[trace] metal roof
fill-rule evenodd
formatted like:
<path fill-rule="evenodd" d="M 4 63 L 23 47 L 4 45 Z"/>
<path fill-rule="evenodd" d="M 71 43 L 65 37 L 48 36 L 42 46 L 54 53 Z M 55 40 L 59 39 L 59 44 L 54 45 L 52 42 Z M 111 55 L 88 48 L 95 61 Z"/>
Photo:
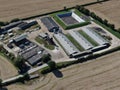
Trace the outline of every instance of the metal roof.
<path fill-rule="evenodd" d="M 75 31 L 69 31 L 69 33 L 81 46 L 86 50 L 90 49 L 94 47 L 91 43 L 82 36 L 79 32 Z"/>
<path fill-rule="evenodd" d="M 44 50 L 42 48 L 36 45 L 32 47 L 31 47 L 23 52 L 19 53 L 24 59 L 25 59 L 32 65 L 37 64 L 35 63 L 39 62 L 43 55 L 43 53 L 39 53 L 37 53 L 41 51 L 42 52 Z"/>
<path fill-rule="evenodd" d="M 82 30 L 94 40 L 100 45 L 108 44 L 110 42 L 107 41 L 101 36 L 93 30 L 92 29 L 87 27 L 88 28 L 82 28 Z"/>
<path fill-rule="evenodd" d="M 2 27 L 1 29 L 8 30 L 14 27 L 15 27 L 23 22 L 24 21 L 16 21 L 18 22 L 14 22 Z"/>
<path fill-rule="evenodd" d="M 54 36 L 59 42 L 62 46 L 68 55 L 72 55 L 72 54 L 80 52 L 71 42 L 66 36 L 60 33 L 56 34 L 54 34 Z"/>
<path fill-rule="evenodd" d="M 41 19 L 41 20 L 43 23 L 48 29 L 49 30 L 50 30 L 56 27 L 56 28 L 60 28 L 59 27 L 54 21 L 51 17 L 44 17 L 42 18 Z"/>
<path fill-rule="evenodd" d="M 22 34 L 18 36 L 13 39 L 15 42 L 18 42 L 26 38 L 27 36 L 26 32 L 25 34 Z"/>

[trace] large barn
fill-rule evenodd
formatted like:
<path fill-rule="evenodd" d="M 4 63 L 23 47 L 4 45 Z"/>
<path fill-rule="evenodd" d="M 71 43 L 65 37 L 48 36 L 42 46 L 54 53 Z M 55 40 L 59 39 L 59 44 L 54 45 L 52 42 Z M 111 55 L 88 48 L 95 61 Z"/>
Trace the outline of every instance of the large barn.
<path fill-rule="evenodd" d="M 55 32 L 59 30 L 59 27 L 51 17 L 44 17 L 42 18 L 41 19 L 42 23 L 45 25 L 50 32 Z"/>

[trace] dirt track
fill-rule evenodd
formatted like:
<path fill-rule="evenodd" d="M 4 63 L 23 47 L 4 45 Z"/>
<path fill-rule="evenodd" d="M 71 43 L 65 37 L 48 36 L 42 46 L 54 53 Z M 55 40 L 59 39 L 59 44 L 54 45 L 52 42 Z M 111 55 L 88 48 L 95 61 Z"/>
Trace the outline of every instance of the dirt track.
<path fill-rule="evenodd" d="M 120 90 L 120 51 L 112 54 L 110 54 L 106 56 L 104 56 L 98 59 L 89 61 L 84 63 L 74 65 L 67 68 L 61 70 L 62 72 L 61 77 L 63 74 L 63 77 L 56 78 L 56 76 L 52 73 L 49 74 L 42 79 L 35 81 L 33 85 L 28 85 L 27 87 L 25 86 L 21 87 L 20 85 L 16 86 L 16 85 L 11 86 L 10 85 L 8 90 Z"/>
<path fill-rule="evenodd" d="M 0 21 L 7 21 L 15 18 L 19 18 L 28 17 L 30 16 L 42 14 L 48 12 L 55 11 L 61 9 L 63 9 L 64 6 L 71 7 L 69 6 L 73 6 L 83 4 L 90 2 L 97 1 L 95 0 L 59 0 L 61 1 L 55 0 L 0 0 Z"/>

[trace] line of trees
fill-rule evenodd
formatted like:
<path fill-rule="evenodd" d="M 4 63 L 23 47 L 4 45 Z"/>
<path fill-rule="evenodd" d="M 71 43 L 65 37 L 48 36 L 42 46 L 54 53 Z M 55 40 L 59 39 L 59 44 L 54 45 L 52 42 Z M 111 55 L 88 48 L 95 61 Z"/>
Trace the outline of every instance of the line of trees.
<path fill-rule="evenodd" d="M 104 19 L 103 19 L 95 14 L 95 13 L 90 11 L 90 10 L 85 8 L 82 6 L 76 5 L 76 9 L 77 9 L 84 14 L 88 16 L 90 16 L 94 19 L 105 25 L 115 31 L 120 32 L 120 27 L 119 29 L 115 29 L 115 25 L 108 22 L 108 20 Z"/>

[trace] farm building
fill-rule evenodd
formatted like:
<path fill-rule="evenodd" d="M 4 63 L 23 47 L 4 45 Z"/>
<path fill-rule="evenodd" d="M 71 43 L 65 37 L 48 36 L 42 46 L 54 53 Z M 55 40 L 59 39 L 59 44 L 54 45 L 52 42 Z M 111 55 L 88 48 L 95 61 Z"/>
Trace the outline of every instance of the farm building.
<path fill-rule="evenodd" d="M 88 35 L 95 41 L 100 45 L 105 45 L 110 43 L 101 36 L 93 30 L 90 29 L 92 28 L 82 28 L 84 32 Z"/>
<path fill-rule="evenodd" d="M 24 30 L 32 26 L 37 24 L 37 21 L 32 21 L 28 23 L 26 22 L 24 22 L 17 26 L 19 29 Z"/>
<path fill-rule="evenodd" d="M 8 30 L 15 27 L 20 24 L 24 22 L 22 21 L 16 21 L 18 22 L 14 22 L 2 27 L 1 26 L 2 32 L 3 33 L 7 33 L 7 29 Z"/>
<path fill-rule="evenodd" d="M 48 34 L 44 33 L 40 33 L 39 36 L 40 37 L 44 39 L 48 38 Z"/>
<path fill-rule="evenodd" d="M 43 55 L 43 49 L 40 47 L 36 45 L 32 46 L 34 47 L 29 48 L 24 51 L 19 53 L 19 55 L 20 55 L 26 60 L 27 60 L 28 63 L 33 66 L 39 62 L 40 62 Z"/>
<path fill-rule="evenodd" d="M 79 33 L 76 31 L 69 31 L 69 33 L 81 46 L 86 50 L 93 48 L 93 45 L 87 40 Z"/>
<path fill-rule="evenodd" d="M 68 55 L 69 56 L 71 57 L 72 55 L 73 54 L 81 52 L 71 43 L 71 42 L 66 36 L 60 33 L 56 34 L 54 34 L 54 36 L 63 48 Z"/>
<path fill-rule="evenodd" d="M 95 47 L 90 50 L 93 52 L 95 52 L 109 47 L 111 45 L 108 44 L 106 45 L 100 45 Z"/>
<path fill-rule="evenodd" d="M 51 17 L 45 17 L 41 18 L 42 23 L 45 25 L 50 32 L 57 32 L 59 29 L 59 27 L 54 21 Z"/>
<path fill-rule="evenodd" d="M 21 34 L 23 35 L 18 36 L 13 39 L 15 43 L 16 43 L 24 39 L 26 39 L 27 35 L 28 34 Z"/>
<path fill-rule="evenodd" d="M 60 14 L 56 15 L 67 25 L 78 24 L 84 22 L 86 22 L 78 16 L 78 15 L 73 12 L 67 12 L 69 13 Z"/>

